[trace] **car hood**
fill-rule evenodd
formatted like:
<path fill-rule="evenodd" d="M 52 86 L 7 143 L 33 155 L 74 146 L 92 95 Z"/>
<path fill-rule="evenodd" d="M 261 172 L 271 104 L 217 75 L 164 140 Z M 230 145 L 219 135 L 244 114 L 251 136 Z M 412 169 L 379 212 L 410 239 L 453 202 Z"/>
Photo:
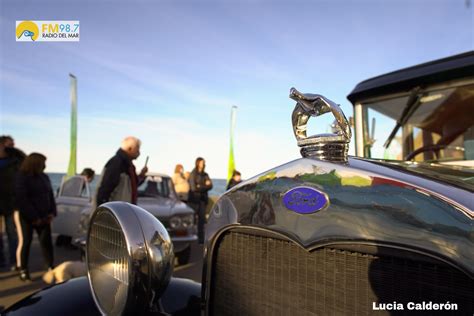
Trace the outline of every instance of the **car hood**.
<path fill-rule="evenodd" d="M 160 197 L 139 197 L 137 205 L 143 208 L 158 218 L 168 218 L 174 215 L 181 214 L 192 214 L 193 210 L 184 203 L 178 200 L 168 198 Z"/>
<path fill-rule="evenodd" d="M 436 178 L 441 172 L 428 176 L 418 168 L 392 163 L 350 157 L 346 163 L 336 163 L 306 158 L 302 158 L 269 170 L 238 185 L 221 196 L 211 211 L 206 230 L 206 238 L 210 239 L 223 228 L 231 225 L 252 226 L 269 229 L 289 237 L 303 247 L 308 249 L 331 243 L 383 244 L 388 247 L 398 247 L 415 251 L 423 249 L 424 253 L 435 256 L 453 264 L 474 276 L 474 254 L 472 250 L 474 245 L 473 225 L 474 213 L 474 194 L 468 190 L 453 185 L 449 182 Z M 315 190 L 319 193 L 317 200 L 326 197 L 327 203 L 325 207 L 311 213 L 300 213 L 289 208 L 285 200 L 295 188 Z M 436 166 L 432 166 L 431 170 L 441 170 Z"/>

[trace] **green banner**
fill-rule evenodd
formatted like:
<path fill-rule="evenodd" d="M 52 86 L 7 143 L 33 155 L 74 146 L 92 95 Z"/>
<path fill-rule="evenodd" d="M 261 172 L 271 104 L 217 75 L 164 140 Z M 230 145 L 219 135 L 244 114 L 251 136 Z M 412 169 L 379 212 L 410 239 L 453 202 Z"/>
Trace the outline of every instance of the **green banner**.
<path fill-rule="evenodd" d="M 76 175 L 77 171 L 77 127 L 77 80 L 74 75 L 70 74 L 70 85 L 71 107 L 71 116 L 70 139 L 70 155 L 69 164 L 67 172 L 68 177 Z"/>
<path fill-rule="evenodd" d="M 228 167 L 228 173 L 227 182 L 228 184 L 230 180 L 235 169 L 234 151 L 233 148 L 233 137 L 235 125 L 236 117 L 237 106 L 232 106 L 231 113 L 230 137 L 230 149 Z"/>

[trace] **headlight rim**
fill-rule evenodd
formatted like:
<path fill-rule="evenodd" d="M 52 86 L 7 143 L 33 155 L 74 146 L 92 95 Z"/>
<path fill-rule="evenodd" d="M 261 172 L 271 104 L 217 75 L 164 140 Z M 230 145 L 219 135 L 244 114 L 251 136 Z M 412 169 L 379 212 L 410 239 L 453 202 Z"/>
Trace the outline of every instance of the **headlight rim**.
<path fill-rule="evenodd" d="M 195 223 L 194 222 L 194 214 L 185 214 L 181 216 L 181 227 L 188 229 L 189 228 L 193 227 Z"/>
<path fill-rule="evenodd" d="M 127 314 L 130 312 L 136 312 L 137 307 L 146 310 L 160 298 L 155 295 L 151 295 L 149 287 L 153 284 L 157 284 L 157 277 L 162 277 L 158 282 L 163 291 L 167 286 L 173 270 L 169 263 L 173 261 L 174 256 L 173 252 L 172 243 L 168 233 L 162 223 L 157 219 L 157 223 L 151 223 L 151 225 L 162 237 L 162 245 L 167 244 L 161 248 L 165 254 L 161 262 L 154 261 L 152 254 L 156 247 L 153 246 L 148 238 L 151 231 L 149 222 L 147 226 L 142 222 L 151 220 L 151 214 L 139 207 L 125 202 L 109 202 L 99 206 L 93 213 L 90 220 L 87 233 L 86 254 L 87 275 L 93 298 L 97 306 L 102 314 L 106 314 L 99 300 L 96 296 L 90 272 L 89 251 L 89 246 L 90 232 L 93 222 L 99 211 L 103 210 L 109 212 L 118 222 L 126 243 L 129 266 L 128 275 L 128 284 L 126 301 L 120 314 Z M 169 270 L 158 272 L 152 269 L 157 265 Z"/>
<path fill-rule="evenodd" d="M 177 230 L 181 228 L 182 228 L 182 221 L 181 216 L 177 215 L 173 215 L 173 216 L 169 218 L 168 223 L 169 223 L 169 227 L 173 230 Z M 174 227 L 172 223 L 174 221 L 172 220 L 177 220 L 178 222 Z"/>
<path fill-rule="evenodd" d="M 110 213 L 115 219 L 118 223 L 121 229 L 123 229 L 123 218 L 121 222 L 121 220 L 112 209 L 107 207 L 108 202 L 104 204 L 99 206 L 93 213 L 91 217 L 89 222 L 89 226 L 87 231 L 86 244 L 86 261 L 87 275 L 93 298 L 96 305 L 102 314 L 109 314 L 103 310 L 103 307 L 99 299 L 96 295 L 96 292 L 94 288 L 91 275 L 91 271 L 89 258 L 90 236 L 90 232 L 93 226 L 93 221 L 100 211 L 106 211 Z M 135 281 L 132 276 L 133 260 L 132 249 L 129 238 L 122 231 L 127 246 L 128 262 L 129 267 L 128 272 L 128 283 L 126 301 L 123 309 L 121 313 L 126 313 L 127 307 L 133 299 L 130 294 L 135 286 L 134 281 Z"/>

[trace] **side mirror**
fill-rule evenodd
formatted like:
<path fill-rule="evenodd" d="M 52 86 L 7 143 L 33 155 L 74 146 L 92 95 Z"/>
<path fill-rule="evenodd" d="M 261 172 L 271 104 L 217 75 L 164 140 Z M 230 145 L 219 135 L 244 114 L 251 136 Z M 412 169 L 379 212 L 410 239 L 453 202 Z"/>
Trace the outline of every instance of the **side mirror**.
<path fill-rule="evenodd" d="M 109 202 L 98 207 L 94 212 L 90 220 L 87 237 L 86 248 L 86 260 L 88 272 L 88 277 L 94 300 L 102 314 L 109 315 L 144 314 L 158 311 L 158 300 L 166 288 L 172 275 L 174 262 L 173 245 L 166 229 L 158 219 L 145 210 L 135 205 L 123 202 Z"/>

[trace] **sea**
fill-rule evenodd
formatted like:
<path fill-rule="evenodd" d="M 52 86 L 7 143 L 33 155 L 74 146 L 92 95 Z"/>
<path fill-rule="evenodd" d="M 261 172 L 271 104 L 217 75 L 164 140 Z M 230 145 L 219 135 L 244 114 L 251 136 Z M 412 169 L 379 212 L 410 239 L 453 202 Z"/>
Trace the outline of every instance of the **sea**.
<path fill-rule="evenodd" d="M 227 184 L 226 179 L 211 179 L 213 183 L 213 189 L 208 192 L 209 196 L 219 196 L 226 191 L 226 186 Z M 53 192 L 58 192 L 58 188 L 60 187 L 62 179 L 65 175 L 65 173 L 46 173 L 49 177 L 53 188 Z M 97 181 L 100 177 L 101 176 L 96 174 L 93 181 L 90 185 L 91 192 L 95 192 Z"/>

